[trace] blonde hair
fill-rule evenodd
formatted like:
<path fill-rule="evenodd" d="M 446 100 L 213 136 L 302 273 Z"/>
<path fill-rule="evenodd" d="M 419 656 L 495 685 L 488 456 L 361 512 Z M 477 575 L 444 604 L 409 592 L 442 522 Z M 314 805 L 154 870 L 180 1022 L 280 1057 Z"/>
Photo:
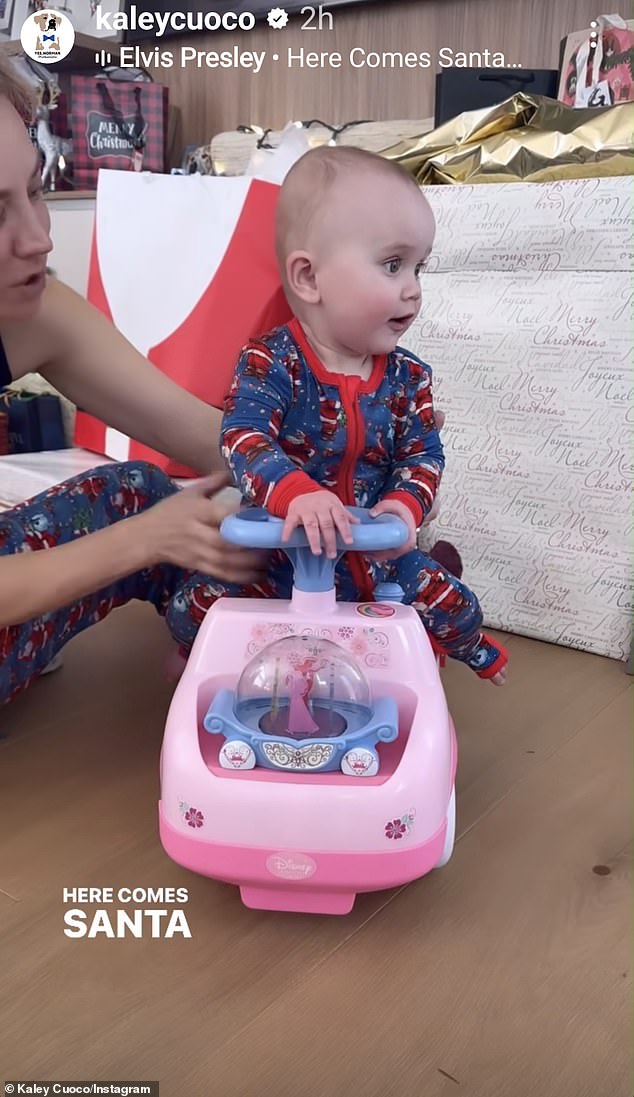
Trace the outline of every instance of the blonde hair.
<path fill-rule="evenodd" d="M 18 75 L 9 58 L 0 56 L 0 98 L 6 98 L 15 109 L 24 121 L 28 123 L 32 120 L 34 112 L 34 96 L 32 90 Z"/>
<path fill-rule="evenodd" d="M 328 199 L 330 190 L 337 181 L 347 176 L 376 174 L 414 186 L 420 193 L 420 188 L 414 177 L 395 161 L 356 147 L 321 146 L 308 151 L 295 163 L 286 176 L 282 186 L 277 206 L 275 243 L 278 263 L 282 277 L 285 282 L 285 261 L 290 252 L 301 246 L 306 238 L 316 214 Z"/>

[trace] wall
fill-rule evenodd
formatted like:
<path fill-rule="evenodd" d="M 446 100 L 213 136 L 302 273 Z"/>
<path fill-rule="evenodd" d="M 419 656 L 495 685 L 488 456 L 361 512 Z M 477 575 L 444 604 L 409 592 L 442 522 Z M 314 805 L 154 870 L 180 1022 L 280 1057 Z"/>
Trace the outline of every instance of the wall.
<path fill-rule="evenodd" d="M 83 296 L 86 295 L 89 262 L 94 220 L 95 201 L 90 199 L 67 199 L 63 201 L 51 199 L 48 204 L 51 218 L 51 236 L 54 246 L 49 258 L 49 264 L 59 278 Z"/>
<path fill-rule="evenodd" d="M 438 49 L 448 46 L 462 51 L 502 51 L 507 64 L 520 63 L 526 67 L 558 68 L 560 39 L 570 30 L 586 28 L 597 13 L 596 0 L 385 0 L 380 4 L 339 9 L 334 14 L 334 31 L 301 31 L 298 17 L 281 33 L 260 25 L 243 36 L 224 34 L 182 36 L 164 41 L 163 48 L 177 53 L 184 44 L 202 51 L 229 49 L 238 41 L 244 50 L 266 50 L 269 61 L 258 75 L 238 70 L 182 68 L 152 69 L 156 79 L 169 85 L 172 103 L 181 110 L 181 122 L 171 141 L 172 164 L 178 163 L 184 146 L 205 143 L 216 133 L 254 122 L 265 128 L 281 128 L 290 120 L 318 117 L 331 124 L 358 118 L 372 120 L 423 118 L 433 115 Z M 281 61 L 276 64 L 269 57 L 277 50 L 285 60 L 288 47 L 295 52 L 302 46 L 308 51 L 338 51 L 346 58 L 351 48 L 358 45 L 368 50 L 430 52 L 432 66 L 415 70 L 353 69 L 347 64 L 339 70 L 321 69 L 289 70 Z M 628 13 L 624 0 L 618 0 L 609 9 Z M 145 48 L 156 45 L 153 39 Z"/>

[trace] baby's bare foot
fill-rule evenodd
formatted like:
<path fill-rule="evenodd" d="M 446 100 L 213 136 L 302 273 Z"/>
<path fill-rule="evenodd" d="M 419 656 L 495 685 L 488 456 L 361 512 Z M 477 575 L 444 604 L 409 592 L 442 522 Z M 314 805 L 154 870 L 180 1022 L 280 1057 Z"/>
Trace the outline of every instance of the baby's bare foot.
<path fill-rule="evenodd" d="M 505 684 L 507 676 L 507 668 L 505 665 L 501 670 L 494 675 L 490 680 L 494 685 L 498 686 L 502 686 Z"/>

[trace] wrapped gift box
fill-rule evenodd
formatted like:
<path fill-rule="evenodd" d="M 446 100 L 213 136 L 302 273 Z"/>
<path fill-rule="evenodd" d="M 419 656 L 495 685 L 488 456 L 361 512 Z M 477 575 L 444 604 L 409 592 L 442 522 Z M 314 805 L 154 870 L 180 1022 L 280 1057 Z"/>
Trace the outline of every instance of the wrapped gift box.
<path fill-rule="evenodd" d="M 630 221 L 631 179 L 607 178 L 553 183 L 424 188 L 437 218 L 438 232 L 428 275 L 423 280 L 423 313 L 403 341 L 434 368 L 436 405 L 446 410 L 445 446 L 447 459 L 440 518 L 430 535 L 452 539 L 464 556 L 467 583 L 479 594 L 489 626 L 617 658 L 625 658 L 630 647 L 632 608 L 631 578 L 632 250 Z"/>

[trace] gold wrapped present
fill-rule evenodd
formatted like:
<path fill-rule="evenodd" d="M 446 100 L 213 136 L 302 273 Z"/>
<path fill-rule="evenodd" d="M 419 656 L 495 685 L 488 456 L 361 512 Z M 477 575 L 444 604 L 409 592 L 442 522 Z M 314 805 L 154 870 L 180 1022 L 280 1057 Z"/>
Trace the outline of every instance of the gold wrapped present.
<path fill-rule="evenodd" d="M 399 162 L 422 184 L 498 183 L 516 181 L 537 182 L 634 174 L 633 110 L 630 103 L 603 108 L 571 108 L 556 100 L 520 93 L 495 106 L 462 114 L 425 135 L 404 140 L 384 150 L 381 155 Z"/>

